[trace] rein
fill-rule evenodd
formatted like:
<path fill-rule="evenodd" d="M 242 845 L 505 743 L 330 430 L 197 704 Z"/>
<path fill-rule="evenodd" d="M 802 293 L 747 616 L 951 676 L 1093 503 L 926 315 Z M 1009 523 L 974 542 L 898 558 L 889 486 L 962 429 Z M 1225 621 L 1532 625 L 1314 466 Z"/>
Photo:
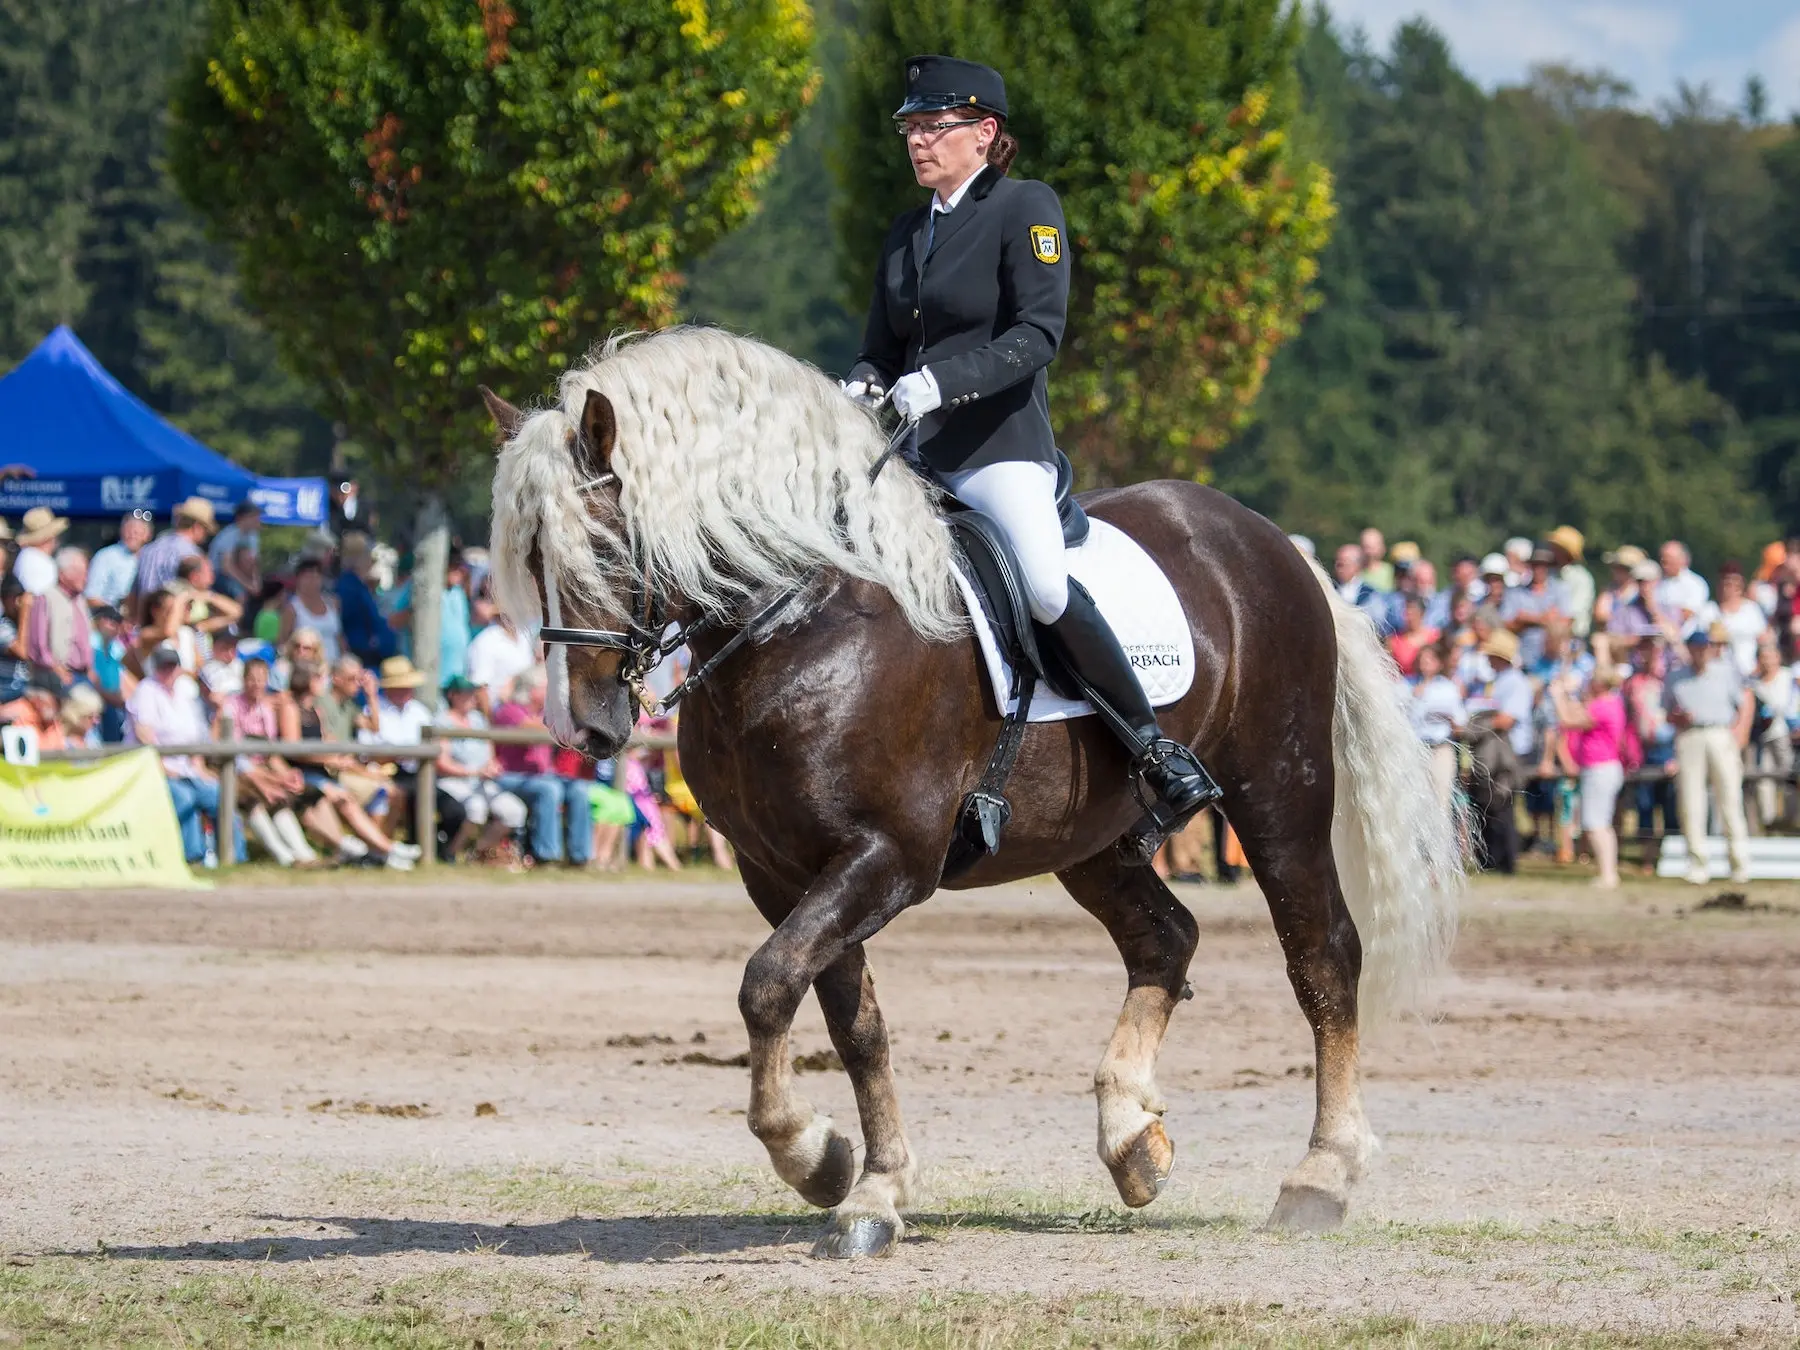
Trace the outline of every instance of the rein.
<path fill-rule="evenodd" d="M 640 702 L 655 716 L 665 716 L 698 687 L 759 628 L 799 596 L 817 578 L 816 570 L 782 591 L 740 627 L 713 656 L 691 671 L 666 697 L 653 701 L 645 698 L 644 678 L 672 653 L 718 624 L 719 616 L 708 613 L 666 632 L 668 625 L 656 622 L 663 608 L 650 592 L 649 561 L 634 571 L 628 628 L 617 630 L 563 627 L 560 598 L 553 580 L 544 578 L 549 623 L 539 630 L 539 640 L 551 648 L 581 647 L 615 651 L 621 654 L 620 678 L 635 688 Z M 869 482 L 874 482 L 890 458 L 900 449 L 917 425 L 916 420 L 902 420 L 869 472 Z M 567 652 L 557 651 L 551 663 L 551 697 L 567 704 Z M 581 486 L 584 491 L 616 480 L 616 476 L 608 472 Z"/>

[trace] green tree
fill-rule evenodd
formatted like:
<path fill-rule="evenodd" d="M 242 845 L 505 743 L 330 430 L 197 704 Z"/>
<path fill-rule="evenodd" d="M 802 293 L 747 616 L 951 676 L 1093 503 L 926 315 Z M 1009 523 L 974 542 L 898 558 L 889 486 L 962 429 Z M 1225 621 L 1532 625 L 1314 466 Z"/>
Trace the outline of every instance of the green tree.
<path fill-rule="evenodd" d="M 837 208 L 849 296 L 865 307 L 879 245 L 893 216 L 921 198 L 890 125 L 906 56 L 934 49 L 992 64 L 1007 77 L 1011 129 L 1023 146 L 1013 172 L 1047 181 L 1062 197 L 1073 253 L 1069 330 L 1055 368 L 1052 407 L 1059 435 L 1087 474 L 1106 482 L 1152 474 L 1203 477 L 1210 453 L 1246 422 L 1274 350 L 1297 330 L 1333 212 L 1329 177 L 1295 150 L 1290 132 L 1298 101 L 1292 62 L 1301 24 L 1284 0 L 1075 0 L 1055 6 L 1008 0 L 977 6 L 954 0 L 863 0 L 851 19 L 842 130 L 836 162 L 844 191 Z"/>
<path fill-rule="evenodd" d="M 602 6 L 567 0 L 373 0 L 357 4 L 293 0 L 213 0 L 208 37 L 175 86 L 171 167 L 184 192 L 238 259 L 245 296 L 265 315 L 290 369 L 322 391 L 327 405 L 390 476 L 422 487 L 415 646 L 421 660 L 436 665 L 437 593 L 446 543 L 441 494 L 476 470 L 490 433 L 472 388 L 483 381 L 518 395 L 537 395 L 588 345 L 620 326 L 657 326 L 675 317 L 682 265 L 748 216 L 796 111 L 813 91 L 811 13 L 800 0 L 621 0 Z"/>

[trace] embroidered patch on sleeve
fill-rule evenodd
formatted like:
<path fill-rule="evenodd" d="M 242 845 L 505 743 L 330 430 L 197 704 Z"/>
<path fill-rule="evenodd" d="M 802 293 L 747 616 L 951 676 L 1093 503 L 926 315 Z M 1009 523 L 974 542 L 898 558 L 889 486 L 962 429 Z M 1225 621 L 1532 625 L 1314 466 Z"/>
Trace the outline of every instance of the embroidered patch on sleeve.
<path fill-rule="evenodd" d="M 1057 263 L 1061 257 L 1060 233 L 1054 226 L 1034 225 L 1029 229 L 1034 255 L 1040 262 L 1047 264 Z"/>

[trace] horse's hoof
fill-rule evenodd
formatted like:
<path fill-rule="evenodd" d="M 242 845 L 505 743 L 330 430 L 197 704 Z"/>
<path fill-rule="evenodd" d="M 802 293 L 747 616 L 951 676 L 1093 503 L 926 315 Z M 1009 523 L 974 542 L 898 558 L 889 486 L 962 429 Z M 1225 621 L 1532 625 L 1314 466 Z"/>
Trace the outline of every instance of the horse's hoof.
<path fill-rule="evenodd" d="M 795 1189 L 808 1203 L 820 1208 L 833 1208 L 842 1202 L 849 1193 L 856 1179 L 856 1165 L 853 1148 L 848 1138 L 834 1130 L 829 1135 L 823 1155 L 814 1169 Z"/>
<path fill-rule="evenodd" d="M 811 1254 L 816 1258 L 839 1259 L 889 1255 L 904 1237 L 904 1224 L 899 1220 L 864 1214 L 831 1224 L 815 1243 Z"/>
<path fill-rule="evenodd" d="M 1118 1162 L 1108 1165 L 1123 1203 L 1130 1207 L 1140 1208 L 1154 1201 L 1161 1192 L 1172 1170 L 1174 1150 L 1161 1121 L 1154 1118 L 1130 1144 Z"/>
<path fill-rule="evenodd" d="M 1334 1231 L 1342 1225 L 1348 1209 L 1346 1200 L 1315 1187 L 1302 1185 L 1283 1187 L 1265 1228 L 1272 1231 L 1319 1233 Z"/>

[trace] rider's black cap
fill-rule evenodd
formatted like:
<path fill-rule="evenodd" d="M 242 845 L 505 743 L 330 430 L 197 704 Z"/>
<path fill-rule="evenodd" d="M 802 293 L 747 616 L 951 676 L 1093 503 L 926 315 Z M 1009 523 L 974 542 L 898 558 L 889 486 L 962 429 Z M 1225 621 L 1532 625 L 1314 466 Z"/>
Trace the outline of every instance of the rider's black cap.
<path fill-rule="evenodd" d="M 909 59 L 905 66 L 905 99 L 894 115 L 898 117 L 916 113 L 944 111 L 954 108 L 974 108 L 1006 119 L 1007 107 L 1004 81 L 998 72 L 985 65 L 939 55 L 919 55 Z"/>

